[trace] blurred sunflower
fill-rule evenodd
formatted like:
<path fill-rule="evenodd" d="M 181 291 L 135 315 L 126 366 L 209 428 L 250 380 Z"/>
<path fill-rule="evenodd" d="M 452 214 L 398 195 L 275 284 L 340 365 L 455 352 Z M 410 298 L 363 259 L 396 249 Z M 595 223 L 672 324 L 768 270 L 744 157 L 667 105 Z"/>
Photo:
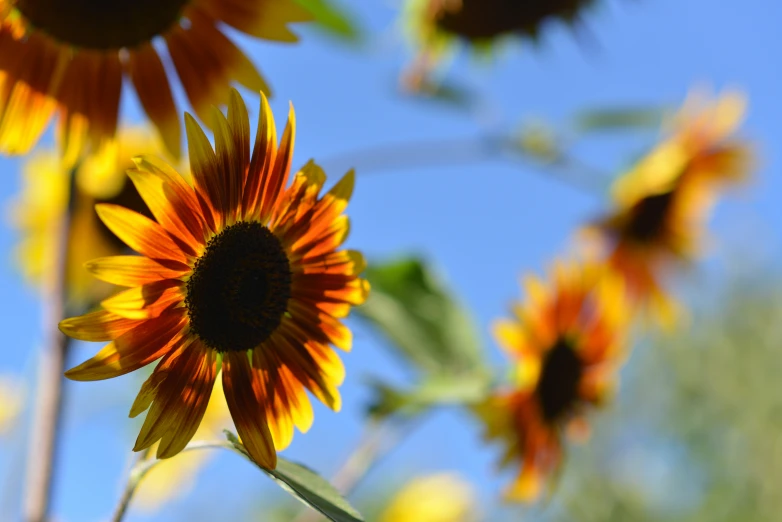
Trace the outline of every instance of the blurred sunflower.
<path fill-rule="evenodd" d="M 165 149 L 160 141 L 152 137 L 146 127 L 122 128 L 115 138 L 102 148 L 99 154 L 89 156 L 72 169 L 62 162 L 54 150 L 33 155 L 22 167 L 22 190 L 13 203 L 10 214 L 13 225 L 19 230 L 20 240 L 15 252 L 17 265 L 27 281 L 37 286 L 53 273 L 60 257 L 58 250 L 59 228 L 71 203 L 71 220 L 68 238 L 66 268 L 66 284 L 68 306 L 76 310 L 82 310 L 108 296 L 113 287 L 92 277 L 83 267 L 86 262 L 97 257 L 117 255 L 127 251 L 127 247 L 101 223 L 94 209 L 95 203 L 106 202 L 119 203 L 150 216 L 149 211 L 125 173 L 127 169 L 133 167 L 132 156 L 139 153 L 163 154 Z"/>
<path fill-rule="evenodd" d="M 353 189 L 354 175 L 351 171 L 328 192 L 319 197 L 326 175 L 310 161 L 287 187 L 295 130 L 292 110 L 278 150 L 272 114 L 264 95 L 254 149 L 250 149 L 249 116 L 238 92 L 232 91 L 227 118 L 214 108 L 215 150 L 193 118 L 185 115 L 194 188 L 173 169 L 154 157 L 139 157 L 129 175 L 157 221 L 116 205 L 98 205 L 97 212 L 107 227 L 142 256 L 108 257 L 91 262 L 89 268 L 98 279 L 130 288 L 102 302 L 102 310 L 60 322 L 63 333 L 88 341 L 112 341 L 94 357 L 65 374 L 72 379 L 90 381 L 120 376 L 162 358 L 131 407 L 131 417 L 149 410 L 133 450 L 140 451 L 159 441 L 158 458 L 170 457 L 182 450 L 198 428 L 220 368 L 227 403 L 238 432 L 251 456 L 263 467 L 276 467 L 276 452 L 291 443 L 294 425 L 302 432 L 308 431 L 314 416 L 305 388 L 334 410 L 341 408 L 338 387 L 344 378 L 344 367 L 331 345 L 348 351 L 352 342 L 351 331 L 339 321 L 368 294 L 368 284 L 358 276 L 366 264 L 357 251 L 338 250 L 349 231 L 349 220 L 343 213 Z"/>
<path fill-rule="evenodd" d="M 438 61 L 461 41 L 479 51 L 490 49 L 501 39 L 511 36 L 518 36 L 536 39 L 544 24 L 553 20 L 560 20 L 570 23 L 577 21 L 582 11 L 596 0 L 542 0 L 530 1 L 508 0 L 406 0 L 403 18 L 406 32 L 418 51 L 416 59 L 405 80 L 409 87 L 416 89 L 426 85 L 428 74 Z"/>
<path fill-rule="evenodd" d="M 212 455 L 212 451 L 190 451 L 182 453 L 175 458 L 159 461 L 147 474 L 139 484 L 138 489 L 134 495 L 134 506 L 148 512 L 157 511 L 165 503 L 185 495 L 191 490 L 195 483 L 199 470 L 206 465 Z M 224 438 L 223 429 L 233 429 L 229 413 L 223 393 L 221 381 L 216 379 L 215 386 L 215 391 L 210 398 L 200 425 L 193 437 L 196 440 L 220 440 Z"/>
<path fill-rule="evenodd" d="M 506 448 L 500 465 L 506 466 L 517 460 L 522 460 L 521 469 L 516 479 L 506 490 L 506 498 L 513 501 L 532 500 L 540 494 L 544 480 L 558 470 L 562 457 L 562 433 L 567 430 L 574 435 L 586 436 L 588 428 L 585 417 L 588 407 L 601 404 L 614 382 L 616 370 L 623 361 L 627 317 L 623 300 L 624 293 L 621 280 L 597 264 L 556 264 L 553 271 L 554 281 L 550 288 L 532 276 L 525 281 L 529 301 L 526 306 L 513 305 L 514 319 L 497 321 L 494 330 L 497 341 L 515 361 L 513 389 L 497 392 L 476 407 L 476 413 L 486 426 L 485 437 L 490 440 L 499 440 Z"/>
<path fill-rule="evenodd" d="M 455 475 L 447 473 L 440 473 L 416 478 L 408 483 L 395 495 L 379 517 L 378 522 L 472 522 L 477 520 L 477 501 L 475 493 L 471 485 Z"/>
<path fill-rule="evenodd" d="M 173 65 L 196 114 L 203 117 L 211 104 L 227 103 L 230 87 L 235 81 L 254 91 L 269 91 L 266 83 L 249 59 L 223 32 L 223 23 L 249 35 L 270 40 L 289 42 L 297 40 L 288 28 L 288 24 L 309 19 L 309 14 L 293 0 L 116 0 L 109 2 L 96 2 L 92 0 L 0 0 L 0 153 L 25 153 L 36 143 L 55 111 L 59 113 L 59 130 L 67 163 L 75 161 L 85 143 L 100 144 L 115 134 L 123 80 L 130 80 L 147 115 L 157 128 L 170 153 L 179 156 L 181 134 L 179 116 L 170 87 L 169 72 L 164 67 L 157 40 L 164 40 Z"/>
<path fill-rule="evenodd" d="M 675 306 L 661 286 L 661 275 L 669 268 L 676 265 L 685 265 L 697 255 L 705 221 L 720 189 L 748 180 L 751 170 L 751 153 L 747 144 L 731 137 L 744 115 L 745 101 L 741 95 L 730 91 L 711 104 L 698 95 L 690 98 L 674 121 L 673 133 L 626 174 L 617 180 L 611 191 L 617 210 L 586 229 L 586 235 L 607 252 L 608 264 L 626 278 L 628 291 L 634 303 L 649 303 L 660 321 L 669 324 L 675 319 Z"/>

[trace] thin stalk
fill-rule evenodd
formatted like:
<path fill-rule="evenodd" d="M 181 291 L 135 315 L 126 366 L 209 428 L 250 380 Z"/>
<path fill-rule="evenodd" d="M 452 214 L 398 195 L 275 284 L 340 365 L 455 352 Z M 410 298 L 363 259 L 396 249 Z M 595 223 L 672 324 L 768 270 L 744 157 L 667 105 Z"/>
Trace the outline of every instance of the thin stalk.
<path fill-rule="evenodd" d="M 354 151 L 328 159 L 321 164 L 327 172 L 343 172 L 353 168 L 362 175 L 386 172 L 436 167 L 460 166 L 483 163 L 489 161 L 501 161 L 525 164 L 530 172 L 555 180 L 591 196 L 602 197 L 612 178 L 561 150 L 559 157 L 553 160 L 545 160 L 521 149 L 512 136 L 494 134 L 467 137 L 400 143 L 376 146 Z"/>
<path fill-rule="evenodd" d="M 50 518 L 51 498 L 53 487 L 53 477 L 57 459 L 59 437 L 62 422 L 64 373 L 70 340 L 58 330 L 58 323 L 65 317 L 65 304 L 67 296 L 66 275 L 71 217 L 73 206 L 71 197 L 67 209 L 59 223 L 56 250 L 59 254 L 55 268 L 44 282 L 44 297 L 43 328 L 45 343 L 40 357 L 35 408 L 33 413 L 32 430 L 26 465 L 26 494 L 23 508 L 24 520 L 28 522 L 44 522 Z"/>
<path fill-rule="evenodd" d="M 137 454 L 129 473 L 128 480 L 123 490 L 110 522 L 121 522 L 126 515 L 134 495 L 141 481 L 150 470 L 163 461 L 156 458 L 152 457 L 152 448 L 148 448 Z M 182 453 L 190 451 L 206 449 L 217 449 L 221 448 L 236 451 L 230 443 L 223 441 L 196 441 L 188 444 L 182 451 Z"/>
<path fill-rule="evenodd" d="M 126 514 L 134 494 L 143 477 L 156 463 L 155 459 L 149 459 L 151 452 L 151 448 L 148 448 L 137 454 L 131 467 L 127 483 L 124 488 L 111 522 L 120 522 Z"/>

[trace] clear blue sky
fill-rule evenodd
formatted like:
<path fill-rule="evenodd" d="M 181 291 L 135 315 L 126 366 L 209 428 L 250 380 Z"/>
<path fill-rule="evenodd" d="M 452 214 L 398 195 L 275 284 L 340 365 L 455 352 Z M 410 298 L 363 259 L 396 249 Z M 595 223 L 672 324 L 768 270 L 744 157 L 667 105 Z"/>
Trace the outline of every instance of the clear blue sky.
<path fill-rule="evenodd" d="M 511 128 L 532 115 L 563 125 L 578 110 L 596 106 L 679 104 L 693 85 L 736 86 L 748 93 L 751 109 L 743 133 L 759 142 L 760 167 L 756 186 L 721 205 L 712 230 L 718 240 L 712 254 L 723 258 L 738 257 L 734 250 L 752 244 L 764 257 L 777 260 L 782 211 L 777 200 L 782 191 L 777 143 L 782 135 L 782 80 L 778 61 L 782 5 L 770 0 L 603 0 L 586 18 L 587 35 L 578 38 L 561 26 L 549 27 L 540 46 L 516 46 L 488 66 L 462 58 L 452 65 L 450 77 L 485 97 L 493 126 Z M 517 277 L 522 271 L 542 269 L 552 258 L 565 250 L 575 228 L 601 210 L 602 197 L 576 190 L 523 163 L 490 158 L 460 166 L 444 160 L 443 165 L 390 170 L 359 161 L 357 189 L 348 211 L 352 220 L 351 247 L 361 249 L 372 260 L 409 252 L 423 253 L 435 262 L 472 310 L 494 361 L 501 362 L 486 330 L 492 319 L 503 314 L 509 299 L 518 297 Z M 274 87 L 273 105 L 280 126 L 289 100 L 295 104 L 298 123 L 295 166 L 313 158 L 340 169 L 353 152 L 400 143 L 479 136 L 481 122 L 447 106 L 404 98 L 397 90 L 397 76 L 409 54 L 395 26 L 396 1 L 344 0 L 371 37 L 366 49 L 358 52 L 302 28 L 302 43 L 294 47 L 241 40 Z M 140 380 L 129 376 L 106 383 L 68 383 L 69 403 L 55 510 L 59 521 L 98 521 L 113 510 L 138 425 L 126 417 Z M 496 452 L 481 446 L 477 427 L 457 411 L 437 413 L 369 476 L 370 481 L 402 480 L 422 471 L 457 470 L 471 477 L 487 500 L 495 497 L 501 482 L 492 474 Z M 304 462 L 328 476 L 360 436 L 362 408 L 368 397 L 363 378 L 376 374 L 401 382 L 407 374 L 363 328 L 358 328 L 353 352 L 344 356 L 347 369 L 343 411 L 337 415 L 317 405 L 315 425 L 307 435 L 298 434 L 284 456 Z M 176 520 L 218 505 L 230 510 L 285 498 L 259 473 L 235 456 L 221 454 L 200 478 L 194 494 L 148 519 L 134 511 L 127 520 Z M 7 226 L 0 228 L 0 290 L 0 326 L 5 330 L 0 372 L 33 372 L 33 359 L 39 343 L 40 303 L 12 269 L 9 252 L 16 239 Z M 654 132 L 636 137 L 611 135 L 587 139 L 576 149 L 582 160 L 610 172 L 626 164 L 655 140 Z M 7 487 L 18 485 L 18 440 L 0 440 L 0 477 Z M 0 159 L 0 201 L 9 201 L 18 188 L 18 159 Z M 134 100 L 127 98 L 123 114 L 128 122 L 141 118 Z M 73 361 L 89 357 L 99 346 L 78 345 Z M 332 180 L 343 173 L 329 171 Z"/>

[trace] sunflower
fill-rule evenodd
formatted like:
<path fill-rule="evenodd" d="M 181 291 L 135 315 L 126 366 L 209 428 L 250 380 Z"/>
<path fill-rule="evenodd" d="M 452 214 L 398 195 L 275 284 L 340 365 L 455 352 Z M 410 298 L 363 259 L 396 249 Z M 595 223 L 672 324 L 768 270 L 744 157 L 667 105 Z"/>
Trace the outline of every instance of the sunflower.
<path fill-rule="evenodd" d="M 407 0 L 404 13 L 405 27 L 411 41 L 419 51 L 416 60 L 406 79 L 409 85 L 414 88 L 420 86 L 433 66 L 459 41 L 479 51 L 490 48 L 501 39 L 514 36 L 536 39 L 544 24 L 553 20 L 575 23 L 584 9 L 593 4 L 596 0 L 551 0 L 527 2 L 516 0 Z"/>
<path fill-rule="evenodd" d="M 59 131 L 67 160 L 73 163 L 86 143 L 96 145 L 113 136 L 116 128 L 123 80 L 131 82 L 146 113 L 157 128 L 169 151 L 177 157 L 180 149 L 181 127 L 166 68 L 163 64 L 158 40 L 163 40 L 192 107 L 200 117 L 207 115 L 210 105 L 227 102 L 231 84 L 237 82 L 254 91 L 268 91 L 267 84 L 251 62 L 222 31 L 222 23 L 252 36 L 276 41 L 291 42 L 297 40 L 287 27 L 290 23 L 309 19 L 309 14 L 293 0 L 114 0 L 106 3 L 89 0 L 0 0 L 0 153 L 25 153 L 35 144 L 55 112 L 59 113 Z"/>
<path fill-rule="evenodd" d="M 100 222 L 94 208 L 95 203 L 104 202 L 120 203 L 146 215 L 151 214 L 133 186 L 128 180 L 125 171 L 134 165 L 130 158 L 133 153 L 164 154 L 164 145 L 143 127 L 121 128 L 115 138 L 102 148 L 99 154 L 88 156 L 73 169 L 64 163 L 55 151 L 45 151 L 35 154 L 22 167 L 22 188 L 12 205 L 10 213 L 13 225 L 19 230 L 20 238 L 15 254 L 17 265 L 27 281 L 36 286 L 53 273 L 60 258 L 58 251 L 59 228 L 72 204 L 67 248 L 66 277 L 67 303 L 71 309 L 82 310 L 109 295 L 111 286 L 94 278 L 84 270 L 84 263 L 98 257 L 122 254 L 127 250 L 126 246 Z"/>
<path fill-rule="evenodd" d="M 138 452 L 158 442 L 157 457 L 171 457 L 183 449 L 198 427 L 220 370 L 227 404 L 238 432 L 251 456 L 263 467 L 276 467 L 276 452 L 291 443 L 294 425 L 302 432 L 308 431 L 314 416 L 305 388 L 335 411 L 341 407 L 338 386 L 344 378 L 344 369 L 332 346 L 348 351 L 352 340 L 351 331 L 340 322 L 353 305 L 362 304 L 368 293 L 368 283 L 358 277 L 365 264 L 360 252 L 338 249 L 348 234 L 349 220 L 343 213 L 353 189 L 354 175 L 351 171 L 328 192 L 319 196 L 326 174 L 310 161 L 287 187 L 295 130 L 292 110 L 279 146 L 270 108 L 263 94 L 256 142 L 251 152 L 248 113 L 237 91 L 232 91 L 227 118 L 214 108 L 215 149 L 190 114 L 185 117 L 194 187 L 188 184 L 172 168 L 151 156 L 139 157 L 129 175 L 156 221 L 116 205 L 97 205 L 102 222 L 142 257 L 107 257 L 90 262 L 89 269 L 101 280 L 131 288 L 101 302 L 102 310 L 62 321 L 61 331 L 81 340 L 110 341 L 96 356 L 65 373 L 74 380 L 99 380 L 120 376 L 160 359 L 152 375 L 146 380 L 130 412 L 133 417 L 149 409 L 134 448 Z"/>
<path fill-rule="evenodd" d="M 379 522 L 473 522 L 477 520 L 477 500 L 475 492 L 472 486 L 457 475 L 449 473 L 439 473 L 430 475 L 418 477 L 406 484 L 391 500 L 379 517 Z"/>
<path fill-rule="evenodd" d="M 497 321 L 494 330 L 497 341 L 514 361 L 513 387 L 496 392 L 476 407 L 476 412 L 485 425 L 487 439 L 501 441 L 505 448 L 502 465 L 506 466 L 517 460 L 523 461 L 518 476 L 506 491 L 506 497 L 512 501 L 532 500 L 540 493 L 545 479 L 556 472 L 562 460 L 562 435 L 564 431 L 584 435 L 587 428 L 585 415 L 589 407 L 601 404 L 612 386 L 616 370 L 623 360 L 627 317 L 623 301 L 622 281 L 599 264 L 580 265 L 572 263 L 554 265 L 554 283 L 549 288 L 541 280 L 531 277 L 525 281 L 529 301 L 526 306 L 514 305 L 514 319 Z"/>
<path fill-rule="evenodd" d="M 751 153 L 746 143 L 730 137 L 742 119 L 746 102 L 739 94 L 729 92 L 710 104 L 700 97 L 691 97 L 675 119 L 673 133 L 630 171 L 616 181 L 611 191 L 617 210 L 587 228 L 587 236 L 598 240 L 597 244 L 607 252 L 608 263 L 626 278 L 629 293 L 635 303 L 649 303 L 659 319 L 666 323 L 673 321 L 676 309 L 661 284 L 661 276 L 669 267 L 684 266 L 697 256 L 704 223 L 715 200 L 721 189 L 747 180 L 751 171 Z"/>

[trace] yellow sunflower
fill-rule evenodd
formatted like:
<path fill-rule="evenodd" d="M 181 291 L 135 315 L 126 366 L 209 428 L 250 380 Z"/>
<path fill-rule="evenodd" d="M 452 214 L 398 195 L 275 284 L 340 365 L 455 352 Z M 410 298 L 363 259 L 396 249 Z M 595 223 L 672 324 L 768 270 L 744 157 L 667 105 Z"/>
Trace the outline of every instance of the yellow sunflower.
<path fill-rule="evenodd" d="M 428 73 L 441 58 L 460 41 L 480 51 L 489 48 L 500 39 L 515 36 L 536 39 L 543 25 L 551 20 L 560 20 L 571 23 L 575 22 L 585 8 L 593 4 L 596 0 L 550 0 L 530 2 L 515 0 L 406 0 L 404 12 L 405 29 L 409 38 L 419 52 L 406 80 L 411 88 L 419 87 L 426 81 Z"/>
<path fill-rule="evenodd" d="M 709 104 L 699 97 L 691 98 L 674 121 L 673 133 L 629 172 L 617 180 L 611 191 L 617 210 L 586 229 L 589 238 L 597 238 L 599 246 L 607 252 L 608 263 L 626 279 L 629 293 L 635 303 L 649 303 L 662 321 L 669 323 L 674 319 L 674 306 L 661 285 L 661 275 L 672 266 L 686 264 L 697 255 L 705 221 L 719 191 L 727 186 L 747 180 L 751 171 L 751 153 L 746 143 L 730 137 L 742 119 L 746 102 L 739 94 L 730 92 Z"/>
<path fill-rule="evenodd" d="M 404 486 L 393 498 L 381 514 L 378 522 L 473 522 L 477 520 L 477 500 L 475 492 L 471 485 L 456 475 L 448 473 L 440 473 L 416 478 Z"/>
<path fill-rule="evenodd" d="M 295 128 L 292 111 L 278 148 L 272 114 L 264 95 L 255 143 L 251 152 L 249 118 L 239 94 L 232 90 L 227 118 L 214 108 L 215 149 L 192 117 L 185 116 L 193 187 L 169 166 L 153 157 L 139 157 L 129 175 L 156 219 L 152 220 L 117 205 L 98 205 L 97 212 L 107 227 L 141 256 L 99 258 L 88 265 L 92 273 L 104 281 L 131 288 L 101 302 L 102 310 L 60 322 L 63 333 L 88 341 L 111 341 L 95 357 L 66 372 L 69 378 L 86 381 L 113 378 L 161 359 L 131 408 L 131 417 L 149 410 L 133 450 L 140 451 L 159 441 L 158 458 L 170 457 L 182 450 L 198 428 L 219 370 L 231 416 L 249 453 L 262 467 L 275 468 L 277 451 L 290 444 L 294 426 L 307 432 L 314 416 L 305 388 L 335 411 L 341 406 L 337 386 L 344 379 L 344 369 L 332 346 L 347 350 L 351 348 L 352 334 L 341 322 L 352 306 L 364 302 L 369 285 L 358 276 L 366 264 L 358 251 L 338 250 L 350 230 L 344 211 L 353 188 L 354 175 L 351 171 L 327 193 L 319 195 L 325 180 L 324 172 L 311 161 L 288 183 Z"/>
<path fill-rule="evenodd" d="M 202 117 L 208 114 L 209 105 L 227 102 L 230 87 L 235 81 L 254 91 L 269 91 L 266 83 L 249 59 L 223 32 L 223 23 L 254 37 L 291 43 L 297 39 L 287 27 L 289 23 L 308 20 L 310 15 L 293 0 L 117 0 L 102 2 L 90 0 L 0 0 L 0 153 L 26 153 L 37 141 L 55 112 L 59 113 L 59 131 L 67 162 L 74 161 L 86 143 L 100 144 L 115 133 L 123 81 L 129 80 L 147 114 L 157 128 L 169 151 L 177 157 L 180 149 L 181 127 L 169 80 L 169 71 L 164 67 L 158 40 L 164 41 L 170 58 L 194 111 Z"/>
<path fill-rule="evenodd" d="M 67 303 L 72 309 L 81 310 L 108 296 L 112 290 L 112 286 L 97 280 L 84 270 L 84 264 L 93 258 L 123 254 L 128 248 L 101 223 L 94 209 L 96 203 L 105 202 L 120 203 L 134 210 L 151 215 L 124 171 L 134 166 L 130 156 L 140 153 L 165 154 L 164 145 L 143 127 L 121 128 L 116 137 L 100 150 L 99 154 L 89 156 L 72 169 L 60 159 L 55 151 L 44 151 L 33 156 L 23 165 L 21 191 L 12 204 L 10 215 L 13 225 L 19 230 L 20 240 L 15 250 L 16 263 L 25 278 L 36 287 L 53 273 L 59 261 L 58 242 L 59 228 L 68 210 L 70 198 L 72 205 L 67 247 L 66 276 Z"/>
<path fill-rule="evenodd" d="M 521 460 L 521 470 L 506 492 L 506 497 L 512 501 L 532 500 L 540 494 L 546 478 L 557 472 L 562 458 L 562 434 L 566 431 L 576 435 L 586 435 L 587 426 L 585 416 L 589 407 L 601 404 L 614 382 L 616 370 L 624 360 L 627 316 L 625 310 L 621 280 L 597 264 L 556 264 L 553 272 L 554 280 L 550 287 L 532 276 L 525 281 L 529 302 L 524 306 L 513 306 L 514 319 L 497 321 L 494 330 L 497 341 L 514 361 L 512 389 L 497 392 L 476 407 L 476 412 L 485 424 L 487 439 L 500 441 L 505 449 L 501 465 L 506 466 Z"/>

